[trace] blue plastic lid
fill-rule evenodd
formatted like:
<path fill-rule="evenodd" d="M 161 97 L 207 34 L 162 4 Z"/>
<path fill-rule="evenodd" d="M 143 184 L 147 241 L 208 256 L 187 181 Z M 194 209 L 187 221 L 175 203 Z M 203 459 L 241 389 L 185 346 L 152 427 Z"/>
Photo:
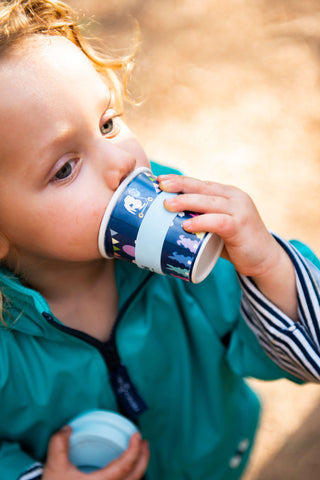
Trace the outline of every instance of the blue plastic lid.
<path fill-rule="evenodd" d="M 69 443 L 69 456 L 70 460 L 77 468 L 83 472 L 88 473 L 104 467 L 109 463 L 117 458 L 127 449 L 130 438 L 134 433 L 138 431 L 135 425 L 130 421 L 121 415 L 111 412 L 100 410 L 93 410 L 80 415 L 73 419 L 69 424 L 72 428 L 72 432 Z"/>

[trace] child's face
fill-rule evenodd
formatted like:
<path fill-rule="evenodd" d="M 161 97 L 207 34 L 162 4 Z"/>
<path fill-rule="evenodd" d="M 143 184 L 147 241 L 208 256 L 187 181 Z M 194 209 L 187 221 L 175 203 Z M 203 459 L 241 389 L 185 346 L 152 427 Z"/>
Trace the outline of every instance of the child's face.
<path fill-rule="evenodd" d="M 66 38 L 54 36 L 37 36 L 25 41 L 27 48 L 18 49 L 0 61 L 1 74 L 0 79 L 0 232 L 9 240 L 9 257 L 19 251 L 19 260 L 34 261 L 89 261 L 100 257 L 97 244 L 99 226 L 105 209 L 122 178 L 126 176 L 137 166 L 149 166 L 145 153 L 130 131 L 114 111 L 108 89 L 85 55 Z"/>

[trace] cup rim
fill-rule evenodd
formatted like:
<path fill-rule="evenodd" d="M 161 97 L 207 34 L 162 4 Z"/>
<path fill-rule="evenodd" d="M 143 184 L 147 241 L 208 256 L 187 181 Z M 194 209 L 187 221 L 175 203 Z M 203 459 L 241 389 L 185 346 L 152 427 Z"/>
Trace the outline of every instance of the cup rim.
<path fill-rule="evenodd" d="M 121 183 L 113 194 L 107 206 L 100 224 L 99 230 L 98 241 L 98 245 L 99 251 L 102 257 L 110 259 L 114 257 L 107 256 L 105 248 L 105 232 L 112 212 L 115 206 L 118 199 L 121 195 L 127 186 L 135 177 L 144 172 L 152 174 L 151 168 L 146 167 L 139 167 L 132 171 Z"/>
<path fill-rule="evenodd" d="M 207 232 L 198 252 L 197 252 L 195 260 L 191 270 L 191 274 L 190 281 L 195 284 L 202 282 L 210 273 L 215 265 L 223 249 L 224 243 L 221 237 L 214 233 Z"/>

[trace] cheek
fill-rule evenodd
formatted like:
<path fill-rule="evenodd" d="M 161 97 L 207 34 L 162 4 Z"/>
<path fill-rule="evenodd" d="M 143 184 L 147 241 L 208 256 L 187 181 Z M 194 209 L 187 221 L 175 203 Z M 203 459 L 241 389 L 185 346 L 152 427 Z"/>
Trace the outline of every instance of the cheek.
<path fill-rule="evenodd" d="M 30 208 L 25 212 L 25 219 L 23 215 L 19 215 L 20 231 L 20 242 L 22 242 L 24 232 L 29 241 L 33 238 L 36 243 L 43 244 L 60 247 L 64 244 L 71 243 L 71 244 L 78 243 L 91 235 L 92 239 L 94 236 L 95 223 L 98 223 L 96 209 L 90 208 L 90 204 L 84 199 L 80 198 L 78 202 L 73 198 L 64 198 L 62 196 L 54 201 L 43 201 L 41 206 L 41 201 L 38 202 L 38 207 L 34 206 L 34 209 Z"/>
<path fill-rule="evenodd" d="M 98 254 L 98 239 L 99 229 L 104 209 L 91 206 L 87 202 L 83 202 L 69 204 L 69 208 L 54 208 L 47 214 L 42 216 L 38 225 L 39 226 L 31 230 L 33 235 L 29 235 L 29 238 L 37 236 L 37 243 L 43 251 L 60 257 L 77 260 L 82 259 L 87 259 L 87 256 Z"/>
<path fill-rule="evenodd" d="M 47 221 L 44 217 L 44 223 L 49 222 L 51 224 L 50 231 L 57 229 L 63 232 L 64 236 L 74 237 L 92 238 L 96 235 L 98 235 L 99 228 L 108 202 L 105 192 L 95 195 L 95 192 L 88 192 L 88 195 L 84 194 L 76 199 L 72 198 L 60 205 L 56 204 L 51 207 L 49 213 L 46 215 Z"/>

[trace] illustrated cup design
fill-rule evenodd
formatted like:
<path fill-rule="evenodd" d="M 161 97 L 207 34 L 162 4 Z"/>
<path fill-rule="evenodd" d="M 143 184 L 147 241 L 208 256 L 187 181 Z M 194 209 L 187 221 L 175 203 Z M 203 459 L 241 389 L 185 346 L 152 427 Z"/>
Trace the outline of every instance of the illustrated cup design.
<path fill-rule="evenodd" d="M 114 194 L 106 210 L 100 227 L 99 238 L 99 250 L 101 255 L 106 258 L 117 258 L 136 263 L 138 267 L 147 269 L 157 273 L 177 277 L 194 283 L 198 283 L 205 279 L 212 269 L 220 254 L 223 247 L 223 241 L 218 235 L 204 232 L 196 233 L 190 233 L 185 231 L 182 226 L 184 221 L 198 214 L 191 212 L 169 212 L 163 205 L 164 199 L 177 195 L 171 193 L 163 192 L 160 188 L 156 178 L 149 169 L 143 167 L 135 170 L 122 182 Z"/>

